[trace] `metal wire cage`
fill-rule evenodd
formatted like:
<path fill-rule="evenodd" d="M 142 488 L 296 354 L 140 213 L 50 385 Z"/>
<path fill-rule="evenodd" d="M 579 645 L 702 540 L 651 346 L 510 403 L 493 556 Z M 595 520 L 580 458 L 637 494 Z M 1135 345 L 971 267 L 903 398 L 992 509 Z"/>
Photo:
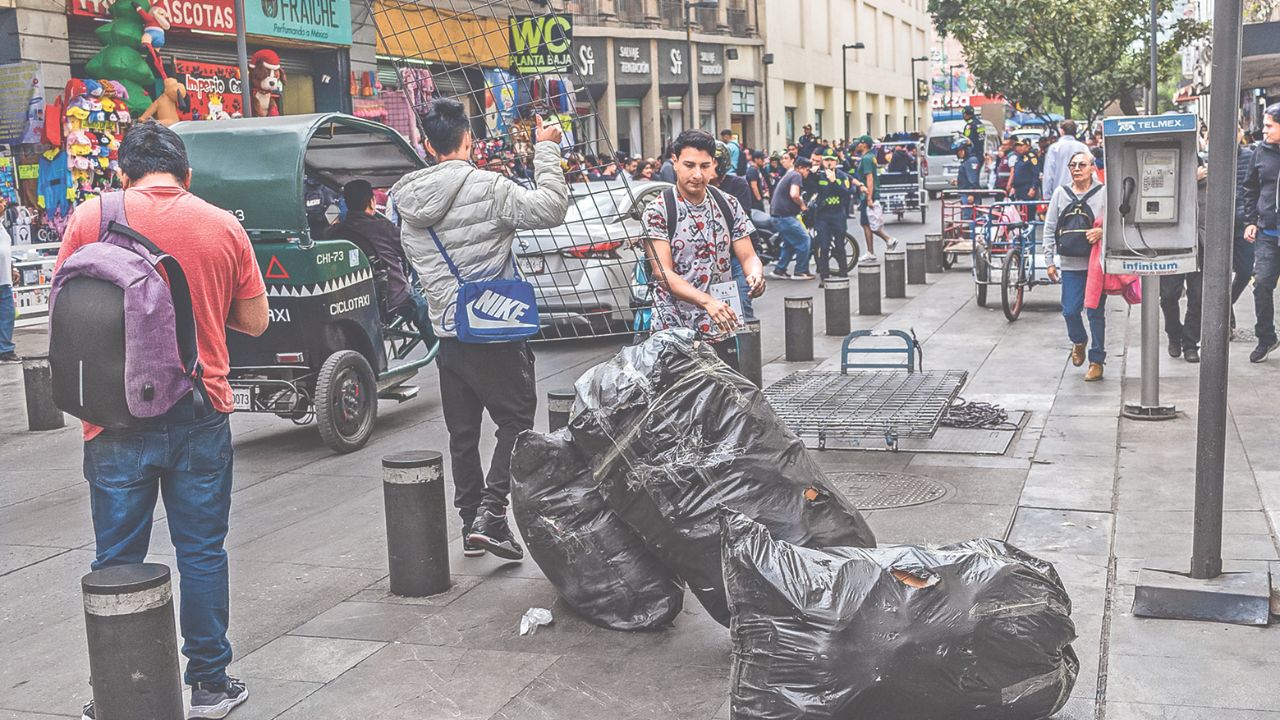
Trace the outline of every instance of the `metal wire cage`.
<path fill-rule="evenodd" d="M 599 119 L 600 111 L 575 62 L 570 9 L 544 0 L 435 0 L 429 4 L 404 0 L 368 0 L 377 28 L 379 56 L 394 65 L 399 89 L 407 97 L 419 124 L 434 101 L 445 96 L 461 102 L 470 119 L 477 167 L 505 175 L 513 182 L 531 187 L 535 181 L 532 164 L 535 117 L 562 127 L 562 166 L 570 186 L 571 202 L 565 224 L 554 228 L 517 232 L 514 250 L 518 269 L 536 290 L 544 339 L 629 334 L 647 328 L 650 293 L 641 221 L 644 207 L 667 186 L 663 183 L 630 174 Z"/>

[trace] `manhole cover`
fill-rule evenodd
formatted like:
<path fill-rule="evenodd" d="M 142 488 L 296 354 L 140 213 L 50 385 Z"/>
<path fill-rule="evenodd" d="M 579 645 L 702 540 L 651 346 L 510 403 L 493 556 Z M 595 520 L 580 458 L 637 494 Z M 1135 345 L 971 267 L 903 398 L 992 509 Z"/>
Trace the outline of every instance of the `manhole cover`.
<path fill-rule="evenodd" d="M 883 509 L 918 505 L 937 501 L 946 496 L 948 491 L 944 484 L 921 476 L 900 473 L 878 472 L 828 472 L 826 478 L 860 510 Z"/>

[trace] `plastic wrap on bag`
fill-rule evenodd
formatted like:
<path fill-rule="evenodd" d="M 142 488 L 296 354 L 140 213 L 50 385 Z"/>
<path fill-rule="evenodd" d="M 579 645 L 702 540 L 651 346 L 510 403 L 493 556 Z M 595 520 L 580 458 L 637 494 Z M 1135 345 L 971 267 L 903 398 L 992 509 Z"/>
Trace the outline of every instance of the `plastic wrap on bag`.
<path fill-rule="evenodd" d="M 687 331 L 662 331 L 640 345 L 623 349 L 615 358 L 592 369 L 577 382 L 575 416 L 569 425 L 575 441 L 591 458 L 592 467 L 606 501 L 690 587 L 713 618 L 727 626 L 729 617 L 722 578 L 719 509 L 722 505 L 763 523 L 777 537 L 802 546 L 874 546 L 874 535 L 857 509 L 829 484 L 801 441 L 782 424 L 759 389 L 718 360 L 713 351 Z"/>
<path fill-rule="evenodd" d="M 574 447 L 566 430 L 547 435 L 527 430 L 518 437 L 512 456 L 512 503 L 514 516 L 531 555 L 565 601 L 591 623 L 615 630 L 641 630 L 669 625 L 683 608 L 683 588 L 675 575 L 645 547 L 643 540 L 609 509 L 596 486 L 585 460 Z"/>
<path fill-rule="evenodd" d="M 725 575 L 732 615 L 731 717 L 736 719 L 943 720 L 1033 720 L 1051 715 L 1066 703 L 1080 667 L 1070 643 L 1075 637 L 1068 596 L 1053 566 L 998 540 L 974 540 L 931 551 L 909 546 L 809 549 L 773 540 L 764 527 L 739 514 L 723 513 Z"/>

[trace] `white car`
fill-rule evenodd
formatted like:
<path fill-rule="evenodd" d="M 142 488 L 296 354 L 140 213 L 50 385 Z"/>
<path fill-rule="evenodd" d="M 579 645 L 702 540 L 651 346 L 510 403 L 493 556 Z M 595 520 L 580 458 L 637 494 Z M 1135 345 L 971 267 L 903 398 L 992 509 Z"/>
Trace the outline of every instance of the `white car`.
<path fill-rule="evenodd" d="M 637 264 L 643 259 L 637 245 L 642 236 L 641 216 L 646 205 L 671 185 L 660 181 L 613 181 L 571 185 L 571 204 L 564 224 L 548 230 L 519 231 L 515 241 L 517 264 L 522 276 L 534 286 L 545 334 L 569 336 L 623 331 L 631 326 L 638 308 L 648 305 L 643 290 L 635 281 Z"/>

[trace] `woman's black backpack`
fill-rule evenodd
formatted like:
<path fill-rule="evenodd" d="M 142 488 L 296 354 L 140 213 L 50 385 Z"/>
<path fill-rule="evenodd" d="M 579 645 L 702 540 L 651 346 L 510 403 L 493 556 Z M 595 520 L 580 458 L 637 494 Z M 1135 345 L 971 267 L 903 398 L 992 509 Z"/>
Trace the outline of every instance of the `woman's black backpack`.
<path fill-rule="evenodd" d="M 1086 235 L 1087 231 L 1094 228 L 1095 218 L 1088 201 L 1091 197 L 1102 189 L 1103 185 L 1096 185 L 1082 196 L 1077 197 L 1071 187 L 1064 188 L 1072 201 L 1060 212 L 1055 232 L 1055 241 L 1058 254 L 1065 257 L 1088 257 L 1091 253 L 1091 247 Z"/>

